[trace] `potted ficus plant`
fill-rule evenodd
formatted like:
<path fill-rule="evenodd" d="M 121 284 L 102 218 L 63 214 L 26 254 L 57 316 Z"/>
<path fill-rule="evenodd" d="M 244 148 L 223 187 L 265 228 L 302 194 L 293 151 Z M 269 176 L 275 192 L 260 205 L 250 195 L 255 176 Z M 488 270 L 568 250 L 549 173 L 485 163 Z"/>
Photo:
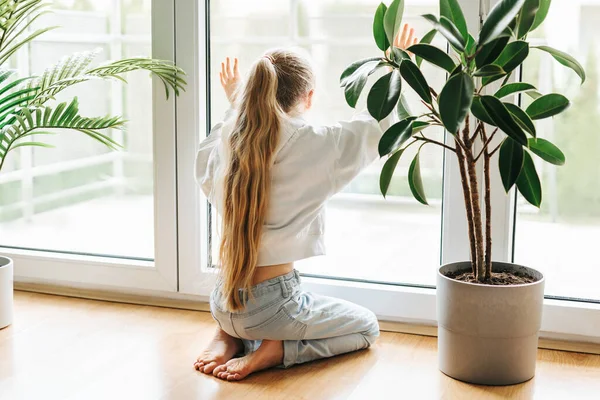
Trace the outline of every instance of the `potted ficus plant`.
<path fill-rule="evenodd" d="M 48 4 L 42 0 L 9 0 L 0 2 L 0 173 L 7 157 L 13 150 L 25 146 L 52 147 L 40 140 L 44 135 L 56 133 L 56 129 L 67 129 L 80 132 L 112 149 L 121 147 L 105 131 L 109 129 L 124 129 L 126 121 L 120 116 L 89 117 L 80 115 L 78 101 L 76 97 L 69 101 L 59 103 L 54 99 L 60 92 L 70 87 L 87 81 L 100 79 L 126 82 L 122 75 L 135 70 L 145 70 L 160 78 L 165 87 L 167 98 L 171 89 L 177 95 L 185 87 L 184 72 L 170 61 L 140 57 L 108 62 L 101 65 L 91 66 L 98 51 L 79 53 L 64 58 L 56 64 L 48 67 L 40 76 L 17 77 L 17 73 L 6 66 L 11 56 L 34 39 L 56 27 L 44 27 L 34 30 L 29 30 L 37 19 L 48 12 Z M 12 323 L 13 307 L 13 261 L 7 257 L 0 256 L 0 329 Z"/>
<path fill-rule="evenodd" d="M 419 169 L 419 152 L 424 145 L 439 145 L 457 157 L 468 224 L 470 260 L 442 266 L 437 274 L 437 297 L 439 369 L 449 376 L 473 383 L 502 385 L 522 382 L 534 377 L 537 347 L 543 301 L 544 277 L 539 271 L 510 263 L 492 262 L 490 169 L 497 166 L 506 192 L 515 186 L 527 201 L 538 208 L 541 203 L 541 183 L 532 157 L 557 165 L 565 163 L 565 156 L 554 144 L 537 136 L 534 120 L 552 117 L 569 107 L 569 100 L 559 93 L 541 94 L 530 83 L 510 81 L 512 75 L 532 51 L 547 52 L 563 65 L 573 70 L 584 81 L 585 73 L 580 64 L 568 54 L 546 46 L 530 46 L 526 36 L 542 23 L 548 12 L 551 0 L 501 0 L 492 8 L 476 34 L 470 34 L 462 11 L 457 0 L 440 0 L 440 16 L 423 15 L 434 27 L 420 42 L 406 49 L 416 57 L 414 62 L 406 51 L 390 46 L 401 25 L 404 4 L 402 0 L 394 0 L 389 7 L 382 3 L 375 13 L 373 32 L 376 45 L 383 53 L 379 56 L 354 62 L 342 73 L 341 82 L 348 104 L 354 108 L 370 74 L 382 66 L 392 70 L 378 79 L 369 91 L 366 105 L 372 116 L 381 121 L 397 107 L 402 119 L 387 130 L 379 142 L 379 154 L 387 159 L 380 176 L 380 188 L 385 197 L 398 161 L 409 146 L 420 146 L 408 170 L 409 189 L 419 202 L 427 204 Z M 428 111 L 413 116 L 400 101 L 402 87 L 412 87 Z M 421 70 L 421 62 L 428 62 L 447 72 L 443 87 L 431 88 Z M 448 133 L 446 142 L 431 139 L 426 128 L 441 125 Z M 529 94 L 534 100 L 524 109 L 506 99 L 520 93 Z M 450 53 L 429 44 L 438 32 L 449 43 Z"/>

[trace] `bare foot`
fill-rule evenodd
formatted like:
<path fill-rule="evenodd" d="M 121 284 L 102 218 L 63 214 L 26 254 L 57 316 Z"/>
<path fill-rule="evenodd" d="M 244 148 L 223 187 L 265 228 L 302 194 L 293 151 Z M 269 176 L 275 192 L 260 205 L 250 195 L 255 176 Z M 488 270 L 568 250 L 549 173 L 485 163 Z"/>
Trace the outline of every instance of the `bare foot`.
<path fill-rule="evenodd" d="M 231 381 L 238 381 L 243 379 L 252 373 L 279 365 L 283 362 L 283 342 L 279 341 L 263 340 L 259 348 L 254 352 L 240 358 L 231 359 L 226 363 L 215 368 L 212 374 L 221 379 Z"/>
<path fill-rule="evenodd" d="M 208 374 L 212 373 L 215 368 L 224 364 L 233 358 L 233 356 L 243 350 L 243 345 L 242 341 L 229 335 L 221 329 L 218 329 L 211 342 L 198 358 L 194 364 L 194 368 L 199 371 Z"/>

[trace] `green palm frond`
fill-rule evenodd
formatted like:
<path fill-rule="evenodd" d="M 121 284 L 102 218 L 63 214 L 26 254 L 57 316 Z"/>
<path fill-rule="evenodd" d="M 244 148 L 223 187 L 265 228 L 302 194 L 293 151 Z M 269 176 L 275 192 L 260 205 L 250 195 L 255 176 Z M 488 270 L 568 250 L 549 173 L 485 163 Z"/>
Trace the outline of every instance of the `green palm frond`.
<path fill-rule="evenodd" d="M 116 149 L 122 146 L 100 130 L 107 129 L 123 129 L 125 121 L 121 116 L 90 117 L 83 117 L 79 115 L 78 99 L 76 97 L 69 103 L 61 103 L 54 107 L 29 107 L 20 109 L 17 113 L 10 115 L 0 130 L 0 170 L 9 151 L 21 146 L 38 146 L 49 147 L 45 143 L 22 140 L 37 134 L 48 133 L 52 129 L 69 129 L 81 132 L 112 149 Z"/>
<path fill-rule="evenodd" d="M 23 78 L 10 81 L 10 78 L 16 74 L 16 71 L 3 69 L 0 68 L 0 129 L 7 116 L 15 113 L 21 108 L 28 105 L 35 97 L 35 93 L 37 92 L 37 88 L 33 87 L 23 87 L 23 84 L 28 81 L 32 81 L 30 77 Z"/>
<path fill-rule="evenodd" d="M 47 8 L 49 4 L 42 0 L 0 0 L 0 65 L 4 64 L 16 51 L 39 36 L 48 31 L 57 28 L 56 26 L 43 28 L 38 29 L 32 32 L 28 31 L 32 24 L 42 16 L 50 12 Z M 24 34 L 28 35 L 24 38 L 20 38 Z"/>
<path fill-rule="evenodd" d="M 39 87 L 34 104 L 39 105 L 52 98 L 58 93 L 68 87 L 85 81 L 97 79 L 117 79 L 127 83 L 121 75 L 135 70 L 146 70 L 160 78 L 165 87 L 167 99 L 171 88 L 178 96 L 181 90 L 185 90 L 184 71 L 169 61 L 146 58 L 132 58 L 111 62 L 89 69 L 87 68 L 100 50 L 92 52 L 79 53 L 64 58 L 56 64 L 46 69 L 42 75 L 30 83 L 29 87 Z"/>
<path fill-rule="evenodd" d="M 68 86 L 64 81 L 70 81 L 71 78 L 81 76 L 86 69 L 101 51 L 101 48 L 96 50 L 76 53 L 72 55 L 64 57 L 57 63 L 45 69 L 41 76 L 36 77 L 29 82 L 28 88 L 37 88 L 34 104 L 38 105 L 53 97 L 57 93 Z"/>
<path fill-rule="evenodd" d="M 176 96 L 180 94 L 179 89 L 184 90 L 187 83 L 184 78 L 185 72 L 171 61 L 154 59 L 142 57 L 136 58 L 129 58 L 117 61 L 113 61 L 97 67 L 87 72 L 88 75 L 109 78 L 120 78 L 119 75 L 132 71 L 139 70 L 146 70 L 159 77 L 164 84 L 167 98 L 169 95 L 169 88 L 173 89 Z"/>

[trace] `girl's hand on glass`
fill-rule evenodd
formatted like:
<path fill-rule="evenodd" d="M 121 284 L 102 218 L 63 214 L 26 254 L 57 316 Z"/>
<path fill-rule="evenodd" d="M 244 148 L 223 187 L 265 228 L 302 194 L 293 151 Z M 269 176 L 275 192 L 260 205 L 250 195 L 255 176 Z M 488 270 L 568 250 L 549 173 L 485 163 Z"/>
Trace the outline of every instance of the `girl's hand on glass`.
<path fill-rule="evenodd" d="M 406 49 L 415 44 L 417 44 L 417 39 L 414 35 L 414 29 L 408 24 L 404 24 L 403 29 L 397 33 L 397 34 L 392 45 L 395 47 L 405 51 Z M 391 49 L 388 49 L 386 54 L 389 59 Z M 408 54 L 412 57 L 412 53 L 407 51 Z"/>
<path fill-rule="evenodd" d="M 417 39 L 414 35 L 414 28 L 410 27 L 408 24 L 404 24 L 402 31 L 397 34 L 393 44 L 396 47 L 406 51 L 406 49 L 415 44 L 417 44 Z"/>
<path fill-rule="evenodd" d="M 221 63 L 221 71 L 219 75 L 221 84 L 230 103 L 233 104 L 235 101 L 236 92 L 241 80 L 239 71 L 238 66 L 238 59 L 234 58 L 233 70 L 231 69 L 231 65 L 230 58 L 227 56 L 226 61 Z"/>

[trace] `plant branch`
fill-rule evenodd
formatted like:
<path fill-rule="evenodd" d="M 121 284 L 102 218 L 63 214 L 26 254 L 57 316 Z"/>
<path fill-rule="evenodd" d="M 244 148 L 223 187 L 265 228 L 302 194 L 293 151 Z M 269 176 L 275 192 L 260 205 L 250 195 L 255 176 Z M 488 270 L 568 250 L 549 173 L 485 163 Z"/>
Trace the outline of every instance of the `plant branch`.
<path fill-rule="evenodd" d="M 471 135 L 470 140 L 472 143 L 483 128 L 484 123 L 481 121 L 479 121 L 475 130 L 472 136 Z"/>
<path fill-rule="evenodd" d="M 473 212 L 471 194 L 471 190 L 469 185 L 465 163 L 465 157 L 457 134 L 455 137 L 456 146 L 455 151 L 457 155 L 465 204 L 467 219 L 469 239 L 471 258 L 471 263 L 473 276 L 476 276 L 477 271 L 476 267 L 477 257 L 476 239 L 475 236 L 473 220 Z"/>
<path fill-rule="evenodd" d="M 435 144 L 449 150 L 453 152 L 455 152 L 455 149 L 447 145 L 435 140 L 428 138 L 423 135 L 414 138 L 417 140 L 420 140 L 425 142 Z"/>
<path fill-rule="evenodd" d="M 431 87 L 429 87 L 430 91 L 433 95 L 433 96 L 437 101 L 438 95 L 438 93 Z"/>
<path fill-rule="evenodd" d="M 481 129 L 483 141 L 484 140 L 485 141 L 482 149 L 479 153 L 475 158 L 476 163 L 479 159 L 484 153 L 498 130 L 498 128 L 495 128 L 495 129 L 492 133 L 489 138 L 487 136 L 485 132 L 485 128 Z"/>
<path fill-rule="evenodd" d="M 484 191 L 485 213 L 486 230 L 485 231 L 485 255 L 484 266 L 485 264 L 484 280 L 488 280 L 491 278 L 492 268 L 491 257 L 492 247 L 491 224 L 491 194 L 490 171 L 490 155 L 486 145 L 483 149 L 484 169 Z M 482 138 L 487 144 L 492 138 L 497 131 L 497 127 L 488 140 L 485 128 L 481 130 Z"/>
<path fill-rule="evenodd" d="M 489 157 L 492 157 L 500 148 L 502 144 L 501 142 L 500 144 L 499 144 L 489 153 Z"/>

